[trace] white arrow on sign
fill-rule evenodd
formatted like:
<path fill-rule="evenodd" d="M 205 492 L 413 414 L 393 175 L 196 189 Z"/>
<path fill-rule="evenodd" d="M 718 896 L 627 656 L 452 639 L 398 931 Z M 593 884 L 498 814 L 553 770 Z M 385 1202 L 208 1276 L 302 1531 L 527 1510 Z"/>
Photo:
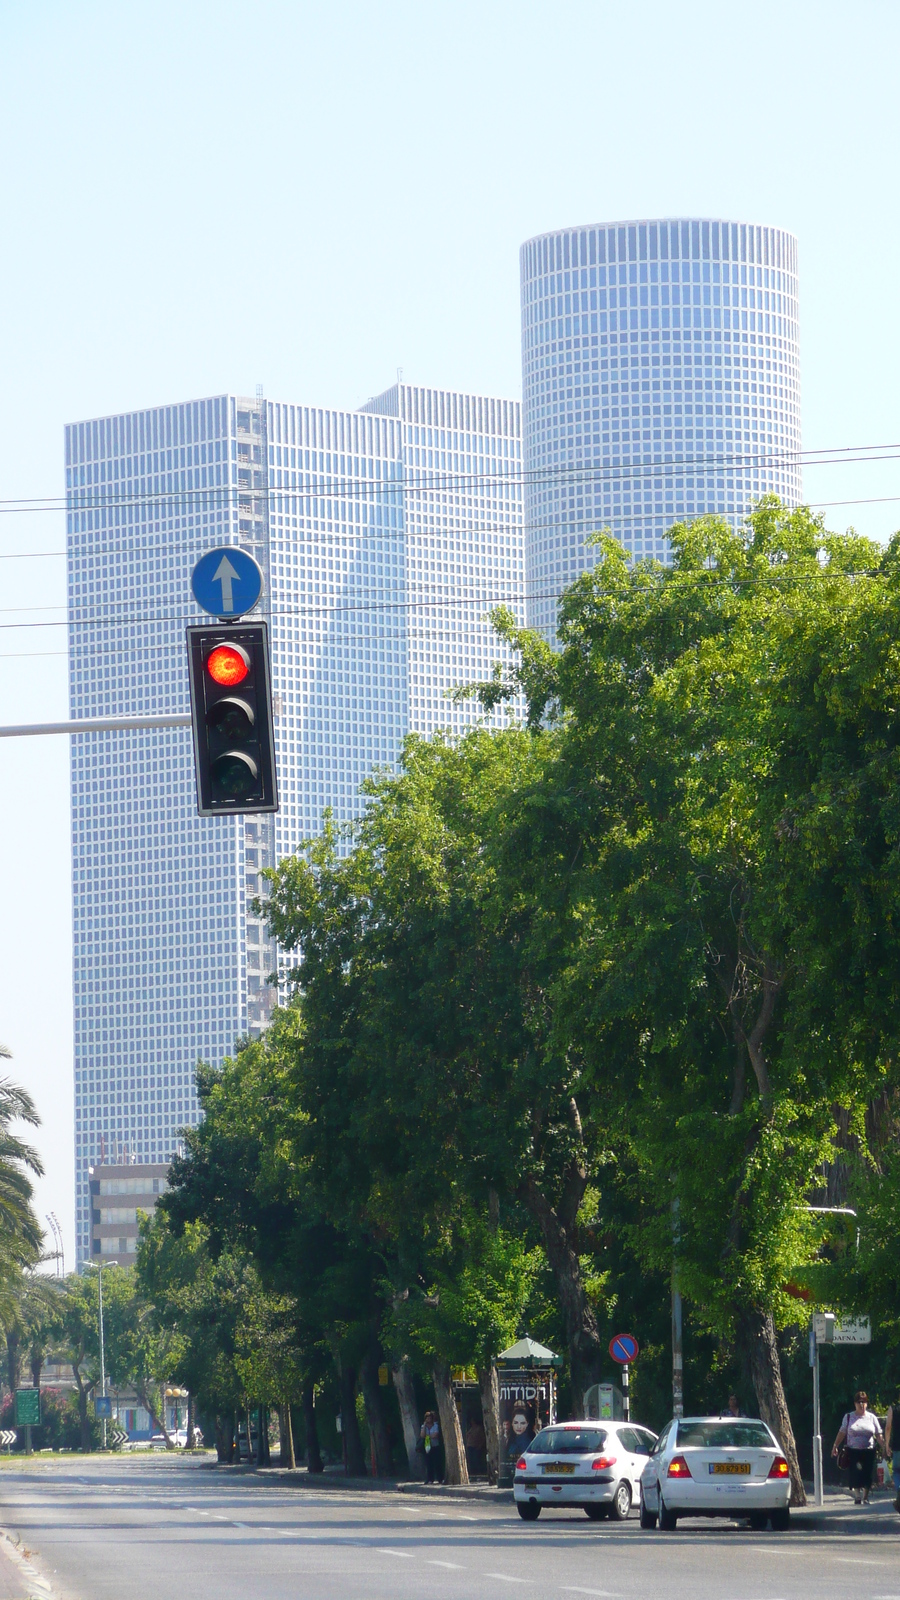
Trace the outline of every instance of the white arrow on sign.
<path fill-rule="evenodd" d="M 113 1429 L 109 1441 L 112 1449 L 118 1449 L 128 1442 L 128 1434 L 119 1429 Z"/>
<path fill-rule="evenodd" d="M 239 581 L 239 574 L 224 555 L 213 576 L 212 583 L 219 583 L 221 587 L 223 615 L 234 610 L 232 585 L 235 581 Z"/>
<path fill-rule="evenodd" d="M 0 1446 L 8 1448 L 16 1442 L 17 1435 L 15 1430 L 0 1430 Z"/>

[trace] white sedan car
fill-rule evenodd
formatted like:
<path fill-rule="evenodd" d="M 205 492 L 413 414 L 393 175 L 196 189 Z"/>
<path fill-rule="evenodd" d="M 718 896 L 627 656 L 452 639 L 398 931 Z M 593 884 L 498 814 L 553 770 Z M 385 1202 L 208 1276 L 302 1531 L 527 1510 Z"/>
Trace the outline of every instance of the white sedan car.
<path fill-rule="evenodd" d="M 624 1521 L 638 1497 L 641 1476 L 655 1443 L 655 1435 L 640 1426 L 619 1421 L 577 1421 L 550 1425 L 539 1432 L 516 1461 L 514 1496 L 521 1519 L 534 1522 L 545 1507 L 581 1507 L 592 1521 L 607 1517 Z"/>
<path fill-rule="evenodd" d="M 788 1463 L 768 1426 L 760 1420 L 729 1417 L 673 1418 L 656 1441 L 641 1479 L 640 1526 L 673 1532 L 680 1516 L 719 1516 L 748 1521 L 753 1529 L 763 1530 L 769 1521 L 774 1531 L 785 1531 L 789 1526 L 790 1473 Z"/>

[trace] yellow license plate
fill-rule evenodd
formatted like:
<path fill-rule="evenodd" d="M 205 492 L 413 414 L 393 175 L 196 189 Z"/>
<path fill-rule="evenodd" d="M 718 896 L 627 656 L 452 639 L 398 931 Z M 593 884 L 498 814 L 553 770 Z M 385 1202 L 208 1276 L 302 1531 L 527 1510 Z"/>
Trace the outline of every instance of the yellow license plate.
<path fill-rule="evenodd" d="M 728 1462 L 724 1463 L 716 1463 L 710 1464 L 710 1472 L 714 1474 L 733 1475 L 749 1475 L 751 1472 L 751 1467 L 749 1463 Z"/>
<path fill-rule="evenodd" d="M 556 1475 L 563 1474 L 569 1475 L 575 1473 L 575 1467 L 574 1463 L 552 1463 L 543 1465 L 543 1473 Z"/>

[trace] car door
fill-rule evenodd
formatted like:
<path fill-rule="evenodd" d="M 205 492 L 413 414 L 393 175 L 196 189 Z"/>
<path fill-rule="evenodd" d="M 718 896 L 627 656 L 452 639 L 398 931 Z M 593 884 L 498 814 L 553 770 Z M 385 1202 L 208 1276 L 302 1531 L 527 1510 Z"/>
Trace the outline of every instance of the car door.
<path fill-rule="evenodd" d="M 641 1448 L 637 1430 L 627 1425 L 618 1427 L 617 1434 L 622 1475 L 627 1478 L 632 1488 L 632 1499 L 636 1498 L 641 1474 L 647 1457 L 641 1454 Z"/>
<path fill-rule="evenodd" d="M 658 1500 L 658 1493 L 660 1465 L 673 1425 L 671 1422 L 663 1431 L 654 1444 L 647 1460 L 642 1477 L 642 1485 L 645 1502 L 650 1506 L 655 1508 Z"/>
<path fill-rule="evenodd" d="M 636 1426 L 632 1431 L 635 1438 L 635 1464 L 636 1468 L 635 1485 L 635 1493 L 637 1493 L 637 1485 L 642 1479 L 655 1443 L 655 1437 L 647 1430 Z"/>

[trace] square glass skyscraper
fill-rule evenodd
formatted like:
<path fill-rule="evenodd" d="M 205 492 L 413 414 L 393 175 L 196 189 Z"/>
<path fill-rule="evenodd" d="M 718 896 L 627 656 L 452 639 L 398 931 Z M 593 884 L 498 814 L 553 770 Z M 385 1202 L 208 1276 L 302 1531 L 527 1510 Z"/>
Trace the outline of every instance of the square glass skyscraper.
<path fill-rule="evenodd" d="M 253 908 L 263 870 L 319 832 L 326 807 L 340 825 L 359 815 L 361 782 L 376 766 L 393 766 L 406 732 L 461 731 L 483 717 L 476 705 L 446 700 L 447 688 L 486 676 L 503 653 L 486 616 L 502 600 L 524 621 L 520 419 L 517 402 L 397 385 L 355 413 L 226 395 L 71 425 L 66 432 L 71 717 L 188 710 L 184 625 L 202 618 L 190 596 L 190 573 L 201 553 L 218 544 L 239 544 L 256 558 L 265 576 L 261 611 L 270 624 L 280 811 L 271 818 L 198 818 L 189 729 L 79 735 L 71 740 L 74 918 L 76 1219 L 78 1260 L 91 1253 L 88 1168 L 102 1161 L 165 1162 L 181 1129 L 199 1119 L 193 1074 L 199 1059 L 218 1064 L 242 1034 L 260 1030 L 271 1011 L 277 954 Z"/>

